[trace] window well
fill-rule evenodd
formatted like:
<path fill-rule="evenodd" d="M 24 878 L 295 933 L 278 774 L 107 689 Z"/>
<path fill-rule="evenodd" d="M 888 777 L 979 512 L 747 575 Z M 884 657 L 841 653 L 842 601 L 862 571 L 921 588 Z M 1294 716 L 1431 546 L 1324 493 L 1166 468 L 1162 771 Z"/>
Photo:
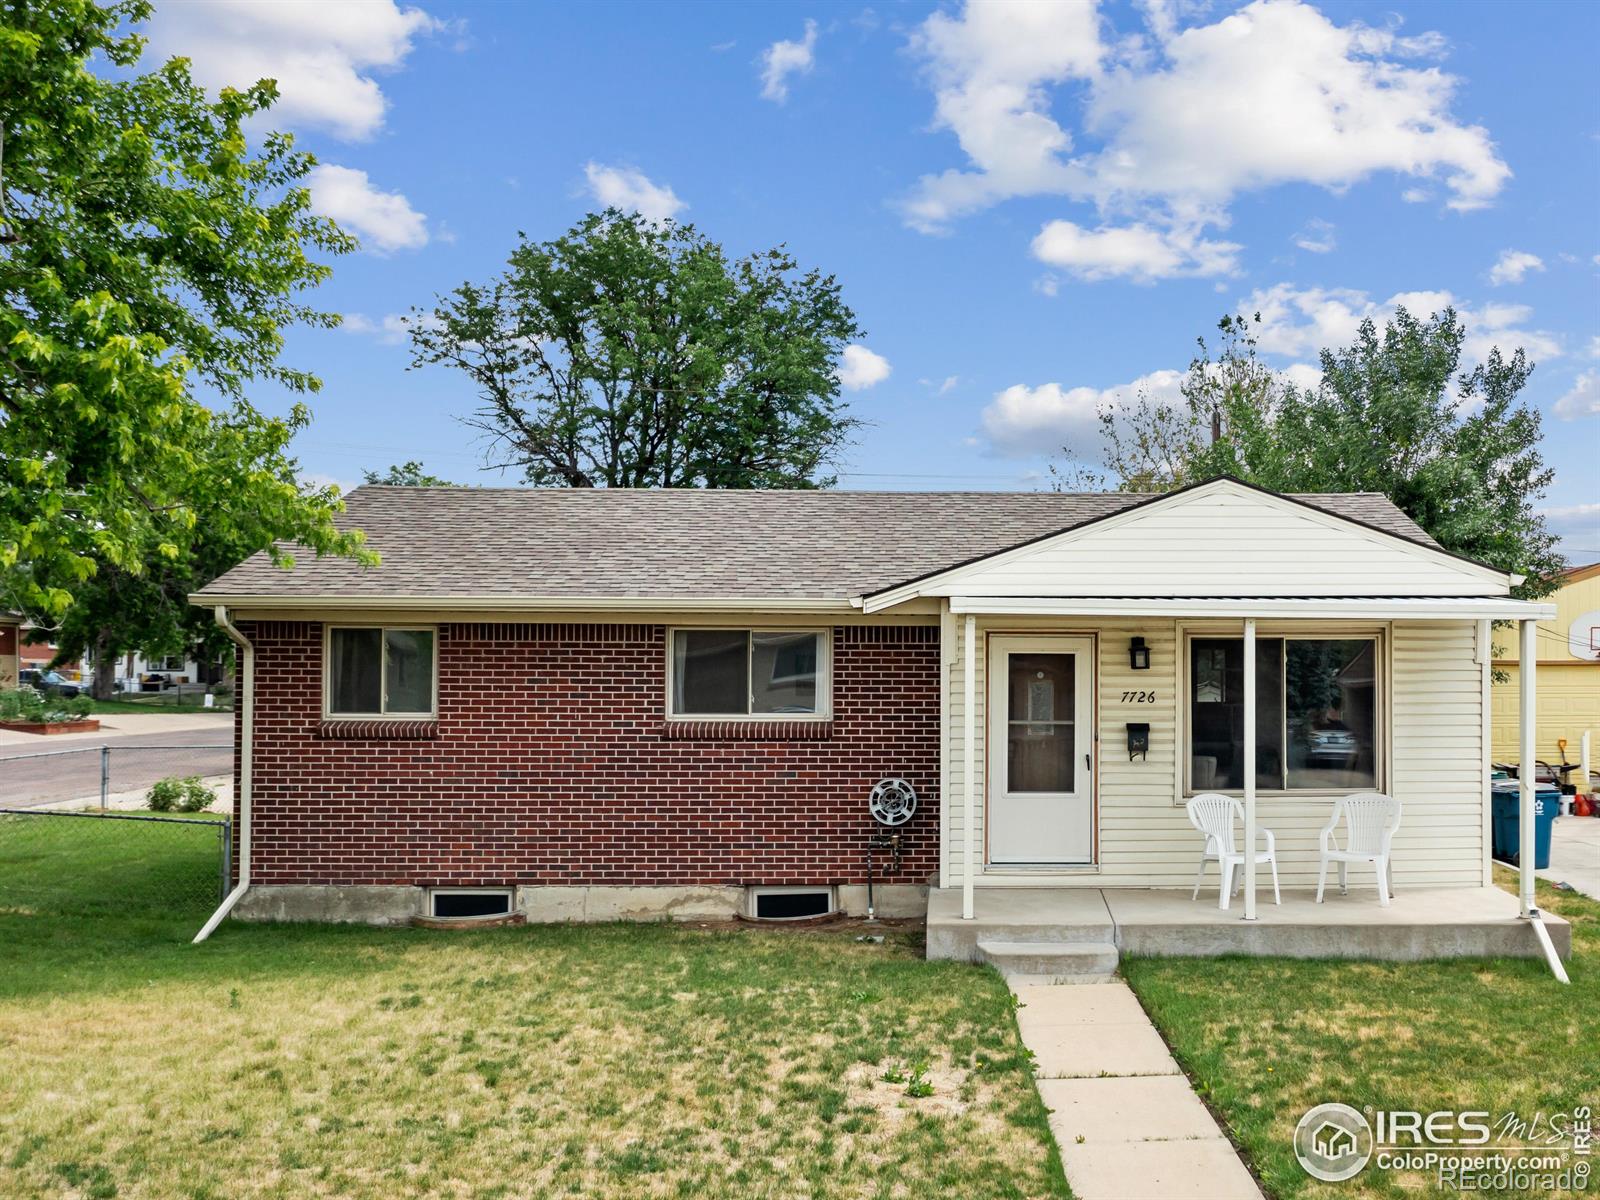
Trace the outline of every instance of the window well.
<path fill-rule="evenodd" d="M 429 917 L 442 919 L 494 918 L 508 916 L 512 914 L 512 893 L 510 888 L 485 888 L 481 889 L 434 889 L 429 894 Z"/>
<path fill-rule="evenodd" d="M 797 920 L 827 915 L 834 911 L 833 889 L 828 886 L 802 887 L 758 887 L 750 890 L 749 915 L 761 920 Z"/>

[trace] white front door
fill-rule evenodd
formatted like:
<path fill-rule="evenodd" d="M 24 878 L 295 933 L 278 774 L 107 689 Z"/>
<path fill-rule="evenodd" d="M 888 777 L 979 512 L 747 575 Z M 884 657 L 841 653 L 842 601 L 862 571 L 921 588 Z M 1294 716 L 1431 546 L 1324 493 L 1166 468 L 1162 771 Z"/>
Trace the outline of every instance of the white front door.
<path fill-rule="evenodd" d="M 1093 641 L 1086 637 L 992 635 L 990 639 L 988 670 L 988 857 L 991 864 L 1042 865 L 1091 864 L 1094 856 L 1094 764 Z"/>

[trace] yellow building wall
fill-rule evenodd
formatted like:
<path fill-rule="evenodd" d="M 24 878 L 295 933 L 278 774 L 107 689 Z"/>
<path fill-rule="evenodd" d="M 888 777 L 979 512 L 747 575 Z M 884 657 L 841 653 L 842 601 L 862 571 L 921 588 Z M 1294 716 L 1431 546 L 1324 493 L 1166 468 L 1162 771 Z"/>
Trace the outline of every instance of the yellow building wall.
<path fill-rule="evenodd" d="M 1550 598 L 1558 607 L 1556 619 L 1538 623 L 1538 648 L 1536 756 L 1541 760 L 1560 763 L 1559 738 L 1567 739 L 1567 761 L 1577 763 L 1581 734 L 1589 729 L 1595 758 L 1600 759 L 1600 662 L 1586 661 L 1572 654 L 1568 639 L 1572 624 L 1585 614 L 1600 611 L 1600 564 L 1575 571 L 1570 581 Z M 1518 668 L 1514 658 L 1499 658 L 1495 665 L 1507 678 L 1492 685 L 1491 746 L 1494 760 L 1516 762 L 1519 756 L 1519 725 L 1520 685 Z M 1495 629 L 1494 640 L 1504 654 L 1514 655 L 1517 635 L 1513 629 Z"/>

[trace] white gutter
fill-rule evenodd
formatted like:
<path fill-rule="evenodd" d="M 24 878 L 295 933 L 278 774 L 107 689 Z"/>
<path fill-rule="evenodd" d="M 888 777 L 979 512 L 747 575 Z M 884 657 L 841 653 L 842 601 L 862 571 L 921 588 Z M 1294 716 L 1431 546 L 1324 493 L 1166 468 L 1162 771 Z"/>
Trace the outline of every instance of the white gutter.
<path fill-rule="evenodd" d="M 667 597 L 472 595 L 394 596 L 335 593 L 297 595 L 285 593 L 257 594 L 211 594 L 202 592 L 190 594 L 189 603 L 242 610 L 439 611 L 512 615 L 551 612 L 741 612 L 751 610 L 790 612 L 849 613 L 860 610 L 860 599 L 842 596 L 836 598 L 781 596 L 675 596 Z"/>
<path fill-rule="evenodd" d="M 1500 597 L 1264 597 L 1254 598 L 1200 597 L 1053 597 L 955 596 L 950 599 L 951 610 L 958 614 L 1150 617 L 1285 618 L 1316 619 L 1359 618 L 1393 620 L 1529 620 L 1554 619 L 1555 605 Z"/>
<path fill-rule="evenodd" d="M 241 729 L 238 792 L 236 810 L 239 833 L 239 877 L 236 885 L 193 939 L 194 945 L 204 941 L 227 916 L 250 886 L 252 749 L 253 733 L 254 646 L 230 621 L 226 606 L 217 605 L 214 611 L 215 622 L 241 649 L 238 697 Z"/>

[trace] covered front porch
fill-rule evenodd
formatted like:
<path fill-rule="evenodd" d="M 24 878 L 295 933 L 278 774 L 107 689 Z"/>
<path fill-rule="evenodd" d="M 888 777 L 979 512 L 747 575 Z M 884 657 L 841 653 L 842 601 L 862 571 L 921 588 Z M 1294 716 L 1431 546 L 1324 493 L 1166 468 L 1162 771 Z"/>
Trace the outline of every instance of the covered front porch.
<path fill-rule="evenodd" d="M 1520 624 L 1523 761 L 1533 761 L 1536 626 L 1554 607 L 1512 597 L 1520 578 L 1443 550 L 1395 510 L 1383 526 L 1296 498 L 1222 478 L 1145 501 L 1118 513 L 862 599 L 865 612 L 932 600 L 939 604 L 943 676 L 940 889 L 929 906 L 930 953 L 936 953 L 949 920 L 994 927 L 996 947 L 1045 941 L 1084 946 L 1083 962 L 1101 962 L 1107 939 L 1151 952 L 1165 940 L 1192 953 L 1379 954 L 1518 953 L 1550 943 L 1534 902 L 1532 856 L 1523 865 L 1518 898 L 1491 888 L 1489 702 L 1496 622 Z M 1204 848 L 1227 859 L 1243 894 L 1219 910 L 1215 866 L 1199 899 L 1188 899 Z M 1078 914 L 1097 922 L 1092 939 L 1032 935 L 1016 912 L 1036 906 L 1069 935 Z M 1317 906 L 1310 894 L 1330 859 L 1349 857 L 1351 892 Z M 1523 781 L 1521 839 L 1531 845 L 1534 819 L 1531 781 Z M 1272 903 L 1275 878 L 1285 891 L 1282 906 Z"/>

